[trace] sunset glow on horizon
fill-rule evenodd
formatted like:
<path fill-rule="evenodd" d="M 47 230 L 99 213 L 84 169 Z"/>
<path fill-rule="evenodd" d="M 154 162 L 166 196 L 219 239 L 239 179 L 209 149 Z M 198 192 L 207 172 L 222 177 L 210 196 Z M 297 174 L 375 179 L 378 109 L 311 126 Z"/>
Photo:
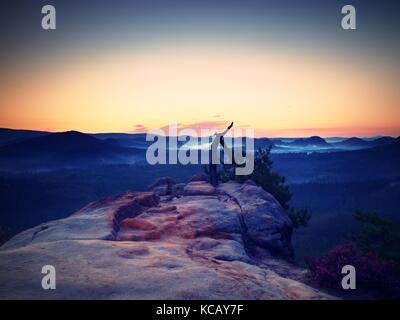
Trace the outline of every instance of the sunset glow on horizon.
<path fill-rule="evenodd" d="M 323 43 L 312 45 L 280 42 L 274 38 L 263 43 L 233 39 L 219 42 L 204 35 L 190 39 L 167 40 L 149 36 L 146 43 L 138 43 L 125 34 L 120 39 L 110 43 L 106 38 L 92 46 L 78 41 L 69 46 L 57 45 L 55 49 L 43 50 L 43 54 L 2 66 L 3 71 L 0 77 L 0 127 L 52 131 L 76 130 L 89 133 L 102 132 L 141 132 L 162 127 L 172 120 L 192 128 L 204 123 L 211 127 L 221 128 L 231 121 L 235 121 L 235 126 L 254 129 L 257 136 L 277 137 L 322 136 L 347 136 L 400 135 L 400 111 L 399 70 L 390 59 L 377 61 L 373 53 L 360 55 L 361 49 L 353 50 L 342 48 L 332 51 L 328 39 L 326 49 Z"/>

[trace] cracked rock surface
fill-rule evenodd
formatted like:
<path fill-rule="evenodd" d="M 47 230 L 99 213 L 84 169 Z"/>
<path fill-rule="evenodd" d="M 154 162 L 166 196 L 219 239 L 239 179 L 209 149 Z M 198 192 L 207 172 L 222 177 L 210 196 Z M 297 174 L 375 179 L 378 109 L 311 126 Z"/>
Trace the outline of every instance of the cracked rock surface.
<path fill-rule="evenodd" d="M 18 234 L 0 248 L 0 299 L 263 299 L 333 299 L 333 297 L 307 285 L 305 271 L 291 264 L 292 250 L 290 241 L 292 230 L 292 225 L 286 213 L 272 196 L 251 183 L 240 184 L 233 182 L 221 184 L 216 188 L 198 178 L 186 184 L 177 184 L 171 179 L 165 178 L 153 185 L 153 190 L 148 192 L 131 192 L 90 203 L 68 218 L 48 222 Z M 41 270 L 43 265 L 53 265 L 56 269 L 57 290 L 43 290 L 41 286 Z"/>

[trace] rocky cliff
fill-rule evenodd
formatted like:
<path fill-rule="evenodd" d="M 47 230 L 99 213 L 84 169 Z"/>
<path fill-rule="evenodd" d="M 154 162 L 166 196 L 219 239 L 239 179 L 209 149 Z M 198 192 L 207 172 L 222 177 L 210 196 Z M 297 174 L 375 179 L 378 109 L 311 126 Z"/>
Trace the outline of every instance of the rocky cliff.
<path fill-rule="evenodd" d="M 0 248 L 0 298 L 67 299 L 329 299 L 334 298 L 307 285 L 305 271 L 294 266 L 290 262 L 292 255 L 291 240 L 292 224 L 286 213 L 272 196 L 250 182 L 243 184 L 228 182 L 215 188 L 200 177 L 196 177 L 188 184 L 176 184 L 172 179 L 164 178 L 155 183 L 150 192 L 131 192 L 90 203 L 68 218 L 45 223 L 15 236 Z M 41 286 L 43 265 L 53 265 L 56 270 L 56 290 L 44 290 Z"/>

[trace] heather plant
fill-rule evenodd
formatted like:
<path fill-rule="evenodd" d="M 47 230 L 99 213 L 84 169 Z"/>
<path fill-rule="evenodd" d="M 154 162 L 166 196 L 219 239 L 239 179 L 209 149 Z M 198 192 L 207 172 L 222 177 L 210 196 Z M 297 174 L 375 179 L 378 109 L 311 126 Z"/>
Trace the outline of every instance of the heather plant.
<path fill-rule="evenodd" d="M 368 253 L 358 248 L 353 244 L 345 244 L 336 247 L 325 255 L 317 258 L 307 258 L 306 263 L 309 269 L 311 279 L 323 287 L 331 289 L 342 290 L 341 283 L 343 276 L 341 272 L 343 266 L 348 265 L 354 266 L 356 271 L 357 286 L 357 290 L 373 292 L 381 298 L 396 299 L 400 299 L 400 269 L 399 264 L 391 261 L 386 261 L 381 259 L 373 253 Z"/>
<path fill-rule="evenodd" d="M 307 258 L 306 263 L 309 269 L 311 278 L 323 287 L 334 289 L 341 289 L 341 280 L 343 276 L 340 271 L 344 265 L 351 265 L 355 267 L 356 271 L 357 287 L 361 290 L 367 290 L 376 292 L 381 297 L 393 299 L 400 299 L 400 230 L 399 226 L 388 220 L 382 217 L 377 212 L 364 212 L 357 209 L 352 216 L 361 224 L 360 229 L 353 235 L 349 237 L 353 242 L 350 244 L 339 245 L 325 255 L 317 258 Z"/>

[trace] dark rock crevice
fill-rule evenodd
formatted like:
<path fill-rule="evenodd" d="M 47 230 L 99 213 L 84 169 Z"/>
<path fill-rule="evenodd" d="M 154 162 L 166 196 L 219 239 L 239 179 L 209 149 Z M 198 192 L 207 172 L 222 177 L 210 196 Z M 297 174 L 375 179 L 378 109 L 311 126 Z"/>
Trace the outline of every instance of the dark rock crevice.
<path fill-rule="evenodd" d="M 116 240 L 119 232 L 121 228 L 121 222 L 125 219 L 134 217 L 138 215 L 143 212 L 142 208 L 139 204 L 136 199 L 131 203 L 123 206 L 116 211 L 113 217 L 112 222 L 112 230 L 110 238 L 106 240 Z"/>
<path fill-rule="evenodd" d="M 40 226 L 40 228 L 33 233 L 31 241 L 33 241 L 36 236 L 41 232 L 49 228 L 47 227 L 49 226 Z"/>
<path fill-rule="evenodd" d="M 158 204 L 159 198 L 152 193 L 146 193 L 144 194 L 135 194 L 131 195 L 132 199 L 129 203 L 123 205 L 116 210 L 112 216 L 112 220 L 111 225 L 112 228 L 111 233 L 108 239 L 104 239 L 107 240 L 116 241 L 118 238 L 118 234 L 121 229 L 121 224 L 123 220 L 136 217 L 145 211 L 145 210 Z"/>
<path fill-rule="evenodd" d="M 240 232 L 243 245 L 243 247 L 247 255 L 251 258 L 255 256 L 254 248 L 255 244 L 253 240 L 251 238 L 248 233 L 248 229 L 244 219 L 243 210 L 241 205 L 237 198 L 225 192 L 222 193 L 227 196 L 238 208 L 238 217 L 240 228 Z"/>

